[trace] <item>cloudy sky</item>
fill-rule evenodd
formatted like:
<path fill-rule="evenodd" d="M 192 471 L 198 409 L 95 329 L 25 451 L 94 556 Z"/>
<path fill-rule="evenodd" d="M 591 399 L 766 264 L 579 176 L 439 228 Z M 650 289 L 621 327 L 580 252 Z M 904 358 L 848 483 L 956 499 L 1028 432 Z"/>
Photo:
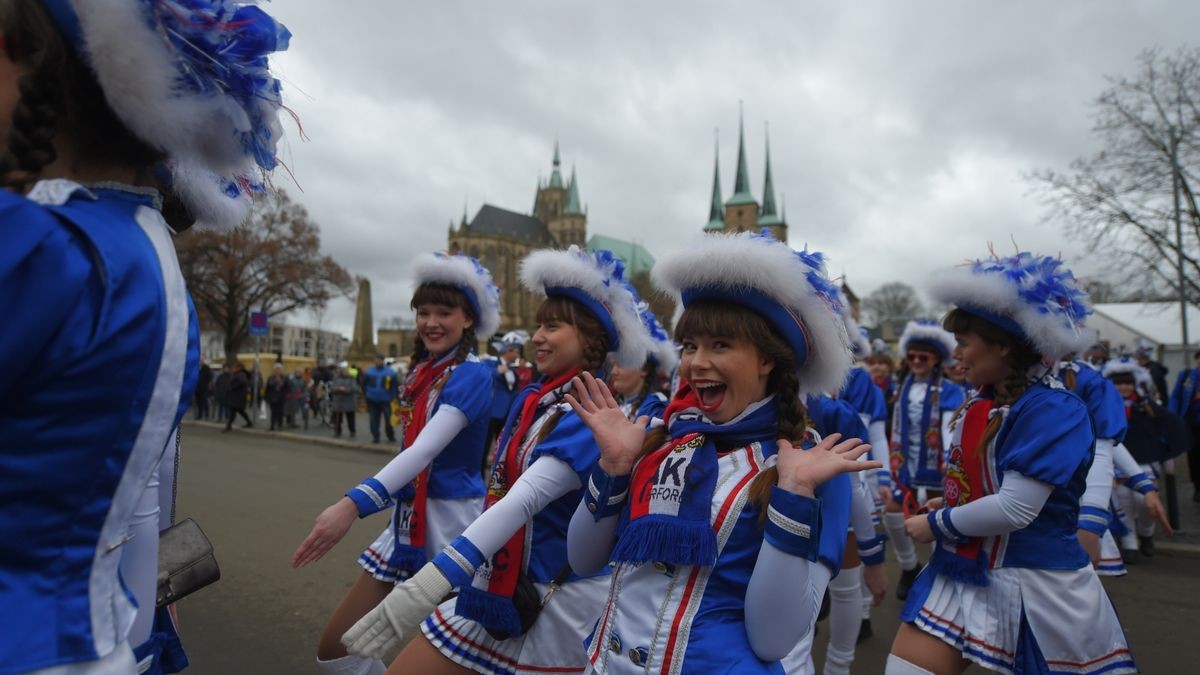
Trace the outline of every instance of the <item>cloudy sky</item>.
<path fill-rule="evenodd" d="M 697 233 L 707 219 L 712 179 L 714 130 L 719 130 L 722 189 L 730 197 L 735 169 L 739 101 L 743 102 L 750 175 L 756 197 L 762 199 L 764 127 L 769 122 L 775 189 L 785 195 L 791 245 L 824 250 L 860 296 L 893 279 L 920 285 L 930 270 L 984 254 L 988 242 L 1062 254 L 1083 274 L 1102 274 L 1054 224 L 1042 222 L 1043 210 L 1023 173 L 1040 168 L 1065 168 L 1072 159 L 1093 151 L 1090 103 L 1105 86 L 1105 75 L 1131 74 L 1141 49 L 1184 47 L 1200 21 L 1200 3 L 1188 1 L 959 2 L 611 1 L 410 2 L 278 0 L 265 6 L 294 32 L 291 49 L 275 61 L 288 105 L 301 117 L 306 142 L 293 126 L 279 152 L 297 180 L 276 179 L 321 225 L 324 250 L 352 272 L 372 280 L 376 320 L 408 312 L 410 259 L 421 252 L 446 248 L 448 222 L 487 203 L 525 213 L 531 209 L 538 176 L 548 175 L 555 138 L 560 142 L 565 171 L 576 167 L 591 232 L 640 241 L 657 256 Z M 321 322 L 350 335 L 354 304 L 346 299 L 331 305 Z"/>

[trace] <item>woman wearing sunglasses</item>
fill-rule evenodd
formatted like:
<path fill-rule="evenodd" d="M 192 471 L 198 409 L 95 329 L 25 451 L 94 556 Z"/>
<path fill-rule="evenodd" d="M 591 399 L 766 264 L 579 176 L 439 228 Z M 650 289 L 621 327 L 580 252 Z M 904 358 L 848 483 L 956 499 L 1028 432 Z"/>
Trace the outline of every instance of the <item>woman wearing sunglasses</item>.
<path fill-rule="evenodd" d="M 890 461 L 893 478 L 892 498 L 885 503 L 884 522 L 902 571 L 896 593 L 899 599 L 904 600 L 919 571 L 915 546 L 904 530 L 905 516 L 918 510 L 929 490 L 941 490 L 945 455 L 948 449 L 948 426 L 954 413 L 964 400 L 962 388 L 942 376 L 942 362 L 949 358 L 955 346 L 954 336 L 933 321 L 912 321 L 907 324 L 899 342 L 899 348 L 908 370 L 894 405 L 890 453 Z"/>
<path fill-rule="evenodd" d="M 908 518 L 905 528 L 919 542 L 936 542 L 928 567 L 912 587 L 886 669 L 888 675 L 958 674 L 973 662 L 989 670 L 1006 673 L 1137 673 L 1117 615 L 1075 534 L 1076 524 L 1096 437 L 1086 404 L 1051 375 L 1051 364 L 1078 344 L 1083 320 L 1090 311 L 1070 272 L 1057 259 L 1021 253 L 1009 258 L 983 260 L 947 273 L 934 288 L 936 299 L 955 305 L 942 324 L 954 332 L 967 379 L 980 390 L 955 418 L 943 498 L 928 502 L 929 513 Z"/>

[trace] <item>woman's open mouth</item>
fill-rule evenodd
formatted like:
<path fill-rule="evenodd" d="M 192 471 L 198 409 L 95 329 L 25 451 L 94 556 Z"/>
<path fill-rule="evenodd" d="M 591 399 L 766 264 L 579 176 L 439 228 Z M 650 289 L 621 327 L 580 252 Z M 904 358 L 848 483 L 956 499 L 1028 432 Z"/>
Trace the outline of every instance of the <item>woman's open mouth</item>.
<path fill-rule="evenodd" d="M 698 383 L 693 383 L 693 387 L 697 394 L 701 410 L 706 413 L 710 413 L 718 409 L 724 400 L 727 389 L 727 385 L 715 382 L 702 382 Z"/>

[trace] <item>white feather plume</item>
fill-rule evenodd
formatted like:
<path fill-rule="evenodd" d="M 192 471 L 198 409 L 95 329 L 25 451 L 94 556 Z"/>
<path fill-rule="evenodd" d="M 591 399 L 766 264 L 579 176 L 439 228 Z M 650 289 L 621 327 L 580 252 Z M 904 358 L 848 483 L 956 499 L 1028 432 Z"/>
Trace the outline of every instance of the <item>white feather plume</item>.
<path fill-rule="evenodd" d="M 469 288 L 480 305 L 480 314 L 477 318 L 475 325 L 476 334 L 484 337 L 493 335 L 499 327 L 500 321 L 499 293 L 489 271 L 472 258 L 464 255 L 456 255 L 425 253 L 415 259 L 413 265 L 413 278 L 416 285 L 427 283 L 437 283 Z"/>
<path fill-rule="evenodd" d="M 684 289 L 699 287 L 716 287 L 730 290 L 755 289 L 797 314 L 807 329 L 811 341 L 809 359 L 798 369 L 801 396 L 839 391 L 853 362 L 846 327 L 840 315 L 810 284 L 807 275 L 812 270 L 799 259 L 794 251 L 785 244 L 746 232 L 735 235 L 708 234 L 699 240 L 661 258 L 651 271 L 655 286 L 670 294 L 680 306 Z"/>
<path fill-rule="evenodd" d="M 521 261 L 520 276 L 522 283 L 533 293 L 544 296 L 546 287 L 571 287 L 582 291 L 608 309 L 619 339 L 619 349 L 609 353 L 622 368 L 642 368 L 654 345 L 638 311 L 637 300 L 623 282 L 617 283 L 607 270 L 601 269 L 593 255 L 579 250 L 575 245 L 566 251 L 544 249 L 531 253 Z"/>

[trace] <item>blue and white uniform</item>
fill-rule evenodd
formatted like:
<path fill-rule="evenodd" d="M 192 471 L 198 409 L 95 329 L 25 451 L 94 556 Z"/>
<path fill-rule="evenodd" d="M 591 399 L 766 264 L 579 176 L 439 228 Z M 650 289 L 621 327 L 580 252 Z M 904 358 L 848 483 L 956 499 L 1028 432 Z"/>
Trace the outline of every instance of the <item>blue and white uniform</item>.
<path fill-rule="evenodd" d="M 4 246 L 0 248 L 0 306 L 7 323 L 0 335 L 0 353 L 16 356 L 0 390 L 0 504 L 0 608 L 0 672 L 20 672 L 76 664 L 71 672 L 133 672 L 135 668 L 131 631 L 139 612 L 154 612 L 155 577 L 122 578 L 119 570 L 147 558 L 156 573 L 158 513 L 150 508 L 150 537 L 140 537 L 134 554 L 132 525 L 144 502 L 157 507 L 160 495 L 146 490 L 166 462 L 173 472 L 173 433 L 194 387 L 198 357 L 198 328 L 176 259 L 170 231 L 158 210 L 156 192 L 105 184 L 86 188 L 60 179 L 36 184 L 29 199 L 0 190 L 0 222 L 5 223 Z"/>
<path fill-rule="evenodd" d="M 958 649 L 966 658 L 990 670 L 1012 673 L 1136 673 L 1129 647 L 1112 606 L 1076 537 L 1080 496 L 1084 490 L 1095 439 L 1086 405 L 1051 377 L 1036 382 L 1011 406 L 991 411 L 1005 417 L 988 447 L 983 469 L 984 495 L 962 506 L 935 510 L 928 517 L 938 542 L 929 565 L 915 583 L 900 617 Z M 969 537 L 983 540 L 973 573 L 954 550 Z M 953 444 L 961 448 L 963 423 L 955 424 Z"/>
<path fill-rule="evenodd" d="M 543 395 L 522 443 L 519 458 L 522 474 L 506 495 L 477 518 L 447 549 L 432 560 L 454 587 L 463 588 L 475 584 L 484 590 L 491 567 L 490 559 L 520 527 L 526 528 L 522 570 L 543 598 L 567 564 L 566 528 L 583 495 L 582 488 L 600 454 L 591 432 L 562 399 L 572 386 L 571 381 Z M 445 601 L 420 625 L 424 637 L 448 659 L 477 672 L 523 675 L 584 672 L 585 662 L 580 644 L 589 629 L 607 587 L 607 568 L 592 575 L 570 574 L 543 609 L 536 623 L 525 634 L 505 640 L 494 639 L 481 624 L 457 613 L 458 598 Z M 509 429 L 516 428 L 523 396 L 518 396 L 505 426 Z M 547 435 L 539 441 L 547 425 L 553 425 Z M 537 382 L 526 389 L 535 389 L 543 383 Z"/>
<path fill-rule="evenodd" d="M 866 481 L 877 509 L 883 508 L 877 497 L 880 487 L 891 487 L 892 483 L 889 467 L 888 446 L 886 427 L 888 414 L 887 403 L 883 390 L 874 382 L 867 370 L 860 365 L 856 365 L 849 371 L 846 382 L 837 398 L 846 402 L 856 411 L 867 431 L 867 436 L 863 439 L 871 444 L 870 458 L 881 462 L 883 467 L 873 472 L 864 472 L 860 474 Z"/>
<path fill-rule="evenodd" d="M 429 467 L 429 482 L 426 515 L 425 559 L 414 564 L 403 560 L 403 551 L 397 544 L 399 530 L 407 531 L 411 509 L 402 503 L 394 505 L 390 524 L 359 557 L 360 566 L 379 581 L 400 583 L 426 561 L 431 560 L 482 513 L 485 488 L 479 469 L 485 450 L 492 400 L 492 368 L 471 354 L 465 361 L 448 368 L 449 375 L 443 386 L 430 388 L 426 407 L 427 417 L 421 435 L 433 430 L 429 425 L 440 411 L 452 409 L 458 413 L 458 430 L 451 440 L 418 438 L 413 446 L 424 443 L 435 446 L 406 456 L 411 449 L 404 449 L 379 473 L 351 491 L 349 495 L 359 507 L 361 517 L 393 505 L 394 501 L 411 502 L 412 496 L 403 491 L 417 473 Z M 444 359 L 454 359 L 458 347 L 449 350 Z"/>
<path fill-rule="evenodd" d="M 850 512 L 851 478 L 842 474 L 817 488 L 818 509 L 803 509 L 805 499 L 775 488 L 771 501 L 771 520 L 792 524 L 792 531 L 806 533 L 787 543 L 765 534 L 759 522 L 761 510 L 749 498 L 750 485 L 761 472 L 774 464 L 777 447 L 773 438 L 728 450 L 719 455 L 717 485 L 711 501 L 710 522 L 717 535 L 718 554 L 713 566 L 677 565 L 662 563 L 616 563 L 600 617 L 585 643 L 590 664 L 596 673 L 683 673 L 690 672 L 785 673 L 786 650 L 774 661 L 763 661 L 753 650 L 748 632 L 769 627 L 750 625 L 752 600 L 748 590 L 755 574 L 787 571 L 789 564 L 803 563 L 809 574 L 803 608 L 788 608 L 804 615 L 804 620 L 814 622 L 828 581 L 840 569 Z M 810 433 L 809 443 L 819 442 L 817 433 Z M 793 574 L 791 583 L 803 583 Z M 595 546 L 613 545 L 600 540 Z"/>
<path fill-rule="evenodd" d="M 621 403 L 620 408 L 627 418 L 633 421 L 644 415 L 652 419 L 660 419 L 668 403 L 667 396 L 660 392 L 651 392 L 639 399 L 633 399 Z"/>
<path fill-rule="evenodd" d="M 934 376 L 935 383 L 917 380 L 911 375 L 905 379 L 895 406 L 893 421 L 893 442 L 899 449 L 898 457 L 893 451 L 892 466 L 893 477 L 897 484 L 910 489 L 925 488 L 942 489 L 942 474 L 939 468 L 943 463 L 949 440 L 949 425 L 954 413 L 964 401 L 962 389 L 956 384 L 940 376 Z M 930 447 L 928 440 L 931 425 L 939 425 L 941 447 Z M 933 409 L 931 401 L 935 390 L 938 395 L 937 410 Z"/>

